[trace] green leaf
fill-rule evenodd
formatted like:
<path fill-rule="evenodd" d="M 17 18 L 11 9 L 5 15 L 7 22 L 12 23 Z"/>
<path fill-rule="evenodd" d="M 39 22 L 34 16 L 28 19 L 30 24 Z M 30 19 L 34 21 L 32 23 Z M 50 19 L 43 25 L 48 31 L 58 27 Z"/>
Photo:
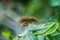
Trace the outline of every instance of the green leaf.
<path fill-rule="evenodd" d="M 60 6 L 60 0 L 50 0 L 50 5 L 53 6 Z"/>
<path fill-rule="evenodd" d="M 49 40 L 53 40 L 51 39 L 56 40 L 60 40 L 60 33 L 57 31 L 55 31 L 55 32 L 49 35 L 47 35 L 47 37 Z"/>
<path fill-rule="evenodd" d="M 47 35 L 55 32 L 58 27 L 58 24 L 56 22 L 52 22 L 48 27 L 47 29 L 46 29 L 42 32 L 37 32 L 33 34 L 38 34 L 43 35 L 41 34 Z"/>

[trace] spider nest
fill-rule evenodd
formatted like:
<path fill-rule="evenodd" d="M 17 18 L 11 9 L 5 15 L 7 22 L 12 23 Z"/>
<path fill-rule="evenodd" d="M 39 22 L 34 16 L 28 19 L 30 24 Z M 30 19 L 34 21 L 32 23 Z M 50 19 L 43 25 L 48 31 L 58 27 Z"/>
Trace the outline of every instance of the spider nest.
<path fill-rule="evenodd" d="M 19 24 L 20 22 L 24 28 L 26 26 L 30 23 L 34 23 L 32 22 L 37 23 L 38 22 L 37 18 L 33 17 L 24 16 L 19 20 Z"/>

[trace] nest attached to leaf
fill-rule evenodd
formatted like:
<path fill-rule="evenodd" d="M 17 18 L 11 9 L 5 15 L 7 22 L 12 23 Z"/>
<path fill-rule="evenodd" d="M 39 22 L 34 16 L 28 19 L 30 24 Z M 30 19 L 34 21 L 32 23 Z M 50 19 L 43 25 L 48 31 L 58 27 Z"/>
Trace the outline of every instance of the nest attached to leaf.
<path fill-rule="evenodd" d="M 30 23 L 34 23 L 32 22 L 37 23 L 38 22 L 37 18 L 33 17 L 24 16 L 19 20 L 19 24 L 20 22 L 24 28 L 26 26 Z"/>

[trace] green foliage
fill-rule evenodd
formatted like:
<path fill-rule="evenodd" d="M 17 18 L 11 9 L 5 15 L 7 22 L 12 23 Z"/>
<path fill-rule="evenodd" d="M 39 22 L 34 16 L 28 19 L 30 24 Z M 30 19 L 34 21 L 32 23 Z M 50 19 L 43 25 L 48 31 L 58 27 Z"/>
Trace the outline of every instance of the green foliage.
<path fill-rule="evenodd" d="M 39 18 L 40 21 L 40 17 L 41 19 L 46 19 L 45 21 L 43 21 L 44 24 L 45 24 L 43 28 L 41 28 L 41 25 L 40 26 L 38 26 L 39 24 L 37 24 L 36 29 L 34 28 L 33 30 L 30 31 L 30 30 L 28 30 L 29 32 L 33 32 L 32 34 L 34 35 L 32 35 L 34 40 L 40 40 L 38 39 L 39 34 L 41 36 L 41 35 L 45 35 L 41 37 L 43 40 L 60 40 L 60 0 L 10 0 L 13 1 L 15 4 L 12 5 L 15 5 L 16 4 L 16 5 L 21 4 L 21 7 L 22 5 L 25 6 L 22 8 L 22 13 L 21 14 L 23 14 L 23 16 L 33 16 Z M 16 36 L 15 31 L 13 31 L 12 29 L 10 29 L 11 26 L 13 28 L 13 25 L 15 25 L 16 26 L 17 24 L 16 25 L 14 20 L 18 19 L 18 17 L 17 16 L 19 16 L 20 17 L 20 15 L 18 15 L 16 16 L 16 13 L 15 12 L 14 13 L 12 9 L 11 10 L 6 10 L 4 9 L 6 11 L 6 14 L 11 18 L 13 19 L 14 23 L 13 22 L 9 22 L 10 21 L 10 19 L 6 19 L 6 23 L 4 24 L 4 23 L 2 23 L 4 25 L 2 32 L 0 34 L 1 34 L 6 37 L 8 40 L 12 40 L 14 38 L 14 36 Z M 2 14 L 0 14 L 0 20 L 4 20 L 5 21 L 5 15 Z M 28 28 L 31 28 L 31 27 L 33 28 L 32 25 L 29 26 L 29 25 L 26 27 L 26 31 Z M 24 37 L 24 40 L 25 40 L 26 37 L 25 36 L 21 36 Z M 17 8 L 19 9 L 18 6 L 16 6 L 16 10 Z M 52 20 L 51 19 L 48 19 L 48 18 L 52 17 Z M 55 22 L 53 17 L 55 17 L 55 19 L 56 19 Z M 47 20 L 48 20 L 49 23 L 47 23 Z M 19 12 L 21 11 L 19 10 Z M 7 20 L 9 20 L 8 22 Z M 58 20 L 58 22 L 56 20 Z M 46 22 L 46 23 L 44 23 L 44 22 Z M 34 33 L 33 31 L 35 31 Z M 7 8 L 8 9 L 9 7 Z M 42 24 L 42 21 L 41 24 Z M 17 30 L 20 31 L 20 30 Z M 52 14 L 54 14 L 52 15 Z M 30 27 L 30 26 L 32 26 Z M 19 38 L 21 38 L 19 37 Z M 1 6 L 1 5 L 0 5 Z M 19 5 L 20 6 L 20 5 Z M 4 7 L 5 7 L 5 6 Z M 3 7 L 2 8 L 3 8 Z M 15 10 L 15 9 L 14 9 Z M 11 10 L 12 10 L 12 11 Z M 18 10 L 17 10 L 18 11 Z M 3 11 L 4 12 L 4 11 Z M 18 14 L 18 13 L 17 13 Z M 15 15 L 14 14 L 15 14 Z M 16 17 L 17 17 L 17 18 Z M 47 18 L 47 19 L 46 18 Z M 10 25 L 11 24 L 11 25 Z M 33 24 L 34 25 L 34 24 Z M 20 26 L 19 26 L 20 27 Z M 34 29 L 35 29 L 35 30 Z M 24 34 L 25 35 L 25 34 Z M 28 34 L 29 35 L 29 34 Z M 27 35 L 26 35 L 27 36 Z M 44 37 L 44 38 L 43 38 Z M 28 40 L 28 39 L 27 40 Z"/>
<path fill-rule="evenodd" d="M 48 28 L 44 30 L 43 28 L 44 31 L 40 32 L 36 32 L 35 34 L 39 34 L 42 35 L 40 34 L 44 35 L 42 34 L 47 35 L 55 32 L 58 27 L 56 22 L 55 24 L 54 22 L 50 24 L 49 24 Z M 47 26 L 47 25 L 46 24 L 46 26 Z"/>

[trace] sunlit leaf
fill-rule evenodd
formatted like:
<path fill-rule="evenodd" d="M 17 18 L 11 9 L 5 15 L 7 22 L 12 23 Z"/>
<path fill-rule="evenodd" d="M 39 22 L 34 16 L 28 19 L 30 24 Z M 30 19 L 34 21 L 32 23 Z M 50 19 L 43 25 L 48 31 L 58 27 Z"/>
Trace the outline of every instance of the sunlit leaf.
<path fill-rule="evenodd" d="M 43 34 L 47 35 L 55 32 L 58 27 L 56 22 L 51 23 L 48 27 L 48 28 L 41 32 L 39 32 L 39 31 L 34 34 Z"/>

